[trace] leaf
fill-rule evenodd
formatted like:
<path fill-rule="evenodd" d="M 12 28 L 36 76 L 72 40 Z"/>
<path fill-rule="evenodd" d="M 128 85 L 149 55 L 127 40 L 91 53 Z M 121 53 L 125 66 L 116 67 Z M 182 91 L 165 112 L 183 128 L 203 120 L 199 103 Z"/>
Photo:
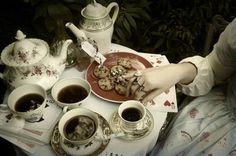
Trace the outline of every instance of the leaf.
<path fill-rule="evenodd" d="M 128 34 L 128 36 L 131 36 L 131 30 L 128 20 L 127 22 L 127 18 L 124 18 L 123 23 L 123 25 Z"/>
<path fill-rule="evenodd" d="M 134 13 L 133 14 L 135 13 L 135 16 L 138 18 L 142 18 L 142 17 L 147 20 L 150 20 L 152 18 L 150 16 L 144 9 L 140 8 L 127 8 L 127 13 L 132 13 L 130 14 Z"/>
<path fill-rule="evenodd" d="M 134 18 L 140 19 L 141 18 L 139 14 L 133 13 L 126 13 L 128 14 Z"/>
<path fill-rule="evenodd" d="M 149 14 L 144 10 L 142 10 L 141 12 L 140 10 L 141 17 L 142 17 L 147 20 L 151 20 L 151 18 Z"/>
<path fill-rule="evenodd" d="M 163 32 L 151 32 L 152 35 L 158 37 L 163 37 L 164 36 Z"/>
<path fill-rule="evenodd" d="M 154 49 L 157 49 L 162 46 L 165 40 L 163 39 L 165 38 L 161 38 L 159 39 L 158 39 L 154 46 Z"/>
<path fill-rule="evenodd" d="M 126 35 L 123 33 L 122 29 L 121 29 L 118 27 L 116 27 L 115 31 L 118 36 L 121 40 L 125 40 Z"/>
<path fill-rule="evenodd" d="M 130 25 L 136 30 L 137 30 L 137 27 L 136 22 L 132 16 L 126 13 L 125 16 L 127 19 Z"/>

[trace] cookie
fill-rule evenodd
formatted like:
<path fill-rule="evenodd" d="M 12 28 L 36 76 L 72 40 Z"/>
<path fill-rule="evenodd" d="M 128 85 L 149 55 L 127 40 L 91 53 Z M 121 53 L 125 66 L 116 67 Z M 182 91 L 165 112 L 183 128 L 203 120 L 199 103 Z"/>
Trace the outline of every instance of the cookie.
<path fill-rule="evenodd" d="M 115 90 L 118 94 L 123 95 L 127 94 L 126 93 L 127 87 L 124 85 L 120 84 L 116 84 L 115 86 Z"/>
<path fill-rule="evenodd" d="M 124 67 L 125 68 L 130 69 L 132 67 L 130 59 L 126 58 L 118 58 L 117 61 L 117 65 L 120 65 Z"/>
<path fill-rule="evenodd" d="M 120 65 L 116 65 L 110 68 L 112 69 L 111 70 L 110 69 L 111 75 L 115 76 L 113 75 L 121 75 L 125 74 L 127 70 L 122 66 Z"/>
<path fill-rule="evenodd" d="M 114 87 L 114 82 L 110 79 L 107 77 L 103 78 L 102 78 L 98 80 L 98 84 L 101 89 L 107 91 L 112 90 Z"/>
<path fill-rule="evenodd" d="M 94 68 L 94 72 L 93 72 L 96 77 L 99 78 L 103 78 L 109 75 L 110 71 L 109 73 L 109 68 L 108 68 L 105 66 L 100 66 L 102 67 L 97 66 Z"/>

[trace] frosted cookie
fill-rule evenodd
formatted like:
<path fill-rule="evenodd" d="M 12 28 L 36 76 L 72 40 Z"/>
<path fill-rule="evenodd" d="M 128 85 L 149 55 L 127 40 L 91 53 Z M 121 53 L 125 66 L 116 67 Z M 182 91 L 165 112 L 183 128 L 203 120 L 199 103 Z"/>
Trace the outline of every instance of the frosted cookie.
<path fill-rule="evenodd" d="M 125 86 L 121 84 L 116 84 L 115 86 L 115 90 L 118 94 L 123 95 L 127 94 L 126 93 L 126 89 L 127 90 L 126 86 Z"/>
<path fill-rule="evenodd" d="M 126 73 L 126 69 L 122 66 L 120 65 L 116 65 L 112 67 L 110 72 L 112 73 L 110 74 L 114 76 L 115 75 L 122 75 Z"/>
<path fill-rule="evenodd" d="M 105 66 L 100 66 L 102 67 L 97 66 L 94 68 L 94 72 L 93 72 L 96 77 L 99 78 L 103 78 L 109 75 L 109 69 Z"/>
<path fill-rule="evenodd" d="M 101 79 L 99 79 L 98 82 L 99 87 L 103 90 L 107 90 L 106 91 L 110 90 L 114 88 L 114 82 L 110 79 L 107 77 Z"/>
<path fill-rule="evenodd" d="M 117 63 L 117 65 L 120 65 L 128 69 L 130 69 L 132 67 L 130 59 L 126 58 L 118 58 Z"/>

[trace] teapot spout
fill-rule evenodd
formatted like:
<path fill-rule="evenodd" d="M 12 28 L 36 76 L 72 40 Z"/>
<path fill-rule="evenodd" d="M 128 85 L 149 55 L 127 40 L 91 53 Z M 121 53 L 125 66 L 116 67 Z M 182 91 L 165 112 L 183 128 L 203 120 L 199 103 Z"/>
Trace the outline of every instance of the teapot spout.
<path fill-rule="evenodd" d="M 70 29 L 73 34 L 78 38 L 81 40 L 87 40 L 87 38 L 84 32 L 75 26 L 73 23 L 69 22 L 68 23 L 67 22 L 65 26 Z"/>

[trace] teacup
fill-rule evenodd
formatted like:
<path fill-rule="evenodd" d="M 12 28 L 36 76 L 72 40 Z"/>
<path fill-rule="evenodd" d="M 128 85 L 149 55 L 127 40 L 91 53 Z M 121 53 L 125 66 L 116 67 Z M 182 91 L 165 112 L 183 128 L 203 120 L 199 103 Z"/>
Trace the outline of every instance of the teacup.
<path fill-rule="evenodd" d="M 47 94 L 45 89 L 39 85 L 35 84 L 25 84 L 16 88 L 12 91 L 8 97 L 8 105 L 9 109 L 13 112 L 13 114 L 19 117 L 24 119 L 29 122 L 34 122 L 38 121 L 42 118 L 43 114 L 43 111 L 46 105 Z"/>
<path fill-rule="evenodd" d="M 65 109 L 71 109 L 75 108 L 79 106 L 87 100 L 91 93 L 91 87 L 89 83 L 85 80 L 81 78 L 77 77 L 72 77 L 74 78 L 66 78 L 62 79 L 55 83 L 53 87 L 52 88 L 51 93 L 52 97 L 59 106 Z"/>
<path fill-rule="evenodd" d="M 118 111 L 118 115 L 121 120 L 120 126 L 124 131 L 131 132 L 139 130 L 142 130 L 144 125 L 143 123 L 144 119 L 146 116 L 146 109 L 144 105 L 139 101 L 135 100 L 129 100 L 124 102 L 119 106 Z"/>
<path fill-rule="evenodd" d="M 95 139 L 96 134 L 98 133 L 99 123 L 98 115 L 94 112 L 86 108 L 80 107 L 70 110 L 63 115 L 59 121 L 58 125 L 58 129 L 61 136 L 64 141 L 67 141 L 75 145 L 84 145 Z"/>

